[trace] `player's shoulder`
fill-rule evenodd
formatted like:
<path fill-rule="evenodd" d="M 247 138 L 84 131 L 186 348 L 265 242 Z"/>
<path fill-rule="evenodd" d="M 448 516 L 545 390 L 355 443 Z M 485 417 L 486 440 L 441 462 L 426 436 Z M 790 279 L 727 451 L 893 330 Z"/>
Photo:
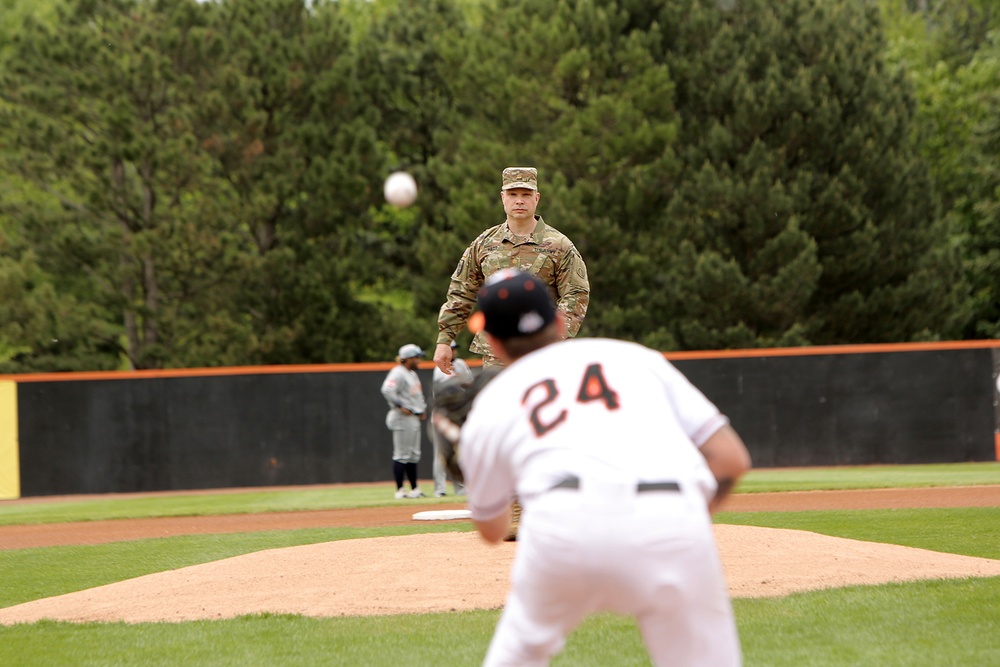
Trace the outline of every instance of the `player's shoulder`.
<path fill-rule="evenodd" d="M 398 367 L 393 367 L 385 376 L 383 381 L 383 385 L 393 386 L 399 382 L 399 376 L 395 369 Z"/>

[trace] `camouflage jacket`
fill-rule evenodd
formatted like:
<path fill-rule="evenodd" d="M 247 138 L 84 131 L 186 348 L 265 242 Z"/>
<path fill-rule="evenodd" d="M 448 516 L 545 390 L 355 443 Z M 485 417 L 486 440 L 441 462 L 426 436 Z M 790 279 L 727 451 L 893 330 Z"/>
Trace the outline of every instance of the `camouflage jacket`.
<path fill-rule="evenodd" d="M 446 300 L 439 311 L 437 344 L 448 344 L 457 336 L 473 311 L 476 302 L 478 290 L 488 276 L 501 269 L 515 267 L 531 272 L 548 284 L 559 309 L 567 316 L 568 336 L 576 336 L 588 309 L 590 289 L 586 266 L 580 254 L 568 237 L 545 223 L 540 216 L 535 215 L 538 224 L 530 237 L 514 237 L 505 222 L 484 231 L 466 249 L 452 276 Z M 470 351 L 479 354 L 489 354 L 489 347 L 484 335 L 481 331 L 470 345 Z"/>

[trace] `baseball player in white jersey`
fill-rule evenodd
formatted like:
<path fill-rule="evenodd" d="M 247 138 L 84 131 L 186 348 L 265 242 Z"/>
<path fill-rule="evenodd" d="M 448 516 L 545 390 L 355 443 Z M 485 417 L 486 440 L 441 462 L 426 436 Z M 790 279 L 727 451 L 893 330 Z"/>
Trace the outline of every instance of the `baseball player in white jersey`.
<path fill-rule="evenodd" d="M 658 352 L 632 343 L 607 339 L 564 340 L 564 321 L 541 282 L 530 275 L 511 270 L 496 275 L 480 289 L 478 304 L 492 348 L 508 366 L 477 397 L 460 434 L 459 461 L 464 473 L 472 519 L 483 538 L 494 543 L 506 533 L 510 498 L 516 494 L 523 507 L 510 593 L 484 662 L 489 667 L 545 665 L 564 645 L 566 636 L 590 613 L 609 611 L 635 616 L 654 665 L 732 666 L 741 664 L 741 651 L 728 592 L 711 525 L 711 514 L 751 463 L 745 445 L 718 409 Z"/>
<path fill-rule="evenodd" d="M 381 392 L 389 407 L 385 421 L 387 427 L 393 434 L 393 473 L 397 488 L 395 498 L 419 498 L 424 496 L 418 485 L 417 466 L 421 456 L 421 444 L 420 421 L 425 420 L 427 404 L 416 369 L 420 359 L 426 353 L 414 344 L 406 344 L 399 349 L 397 357 L 398 364 L 390 370 L 383 382 Z M 407 493 L 404 488 L 404 477 L 410 482 L 411 490 Z"/>

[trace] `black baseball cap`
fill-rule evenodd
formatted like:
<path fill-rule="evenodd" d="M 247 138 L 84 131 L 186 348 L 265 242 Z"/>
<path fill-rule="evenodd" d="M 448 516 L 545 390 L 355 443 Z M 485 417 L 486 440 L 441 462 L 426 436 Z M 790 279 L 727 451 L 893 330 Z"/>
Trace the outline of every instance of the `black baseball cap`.
<path fill-rule="evenodd" d="M 556 315 L 555 305 L 546 285 L 534 275 L 515 269 L 505 269 L 490 276 L 478 292 L 478 305 L 481 321 L 477 327 L 502 340 L 515 337 L 535 334 L 553 322 Z"/>

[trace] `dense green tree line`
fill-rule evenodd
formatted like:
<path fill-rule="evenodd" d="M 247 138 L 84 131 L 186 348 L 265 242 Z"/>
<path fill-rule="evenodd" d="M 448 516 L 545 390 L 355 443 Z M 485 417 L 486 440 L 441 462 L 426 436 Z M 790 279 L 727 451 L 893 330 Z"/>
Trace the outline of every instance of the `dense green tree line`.
<path fill-rule="evenodd" d="M 464 246 L 483 229 L 502 220 L 498 177 L 503 166 L 529 164 L 539 167 L 543 217 L 575 240 L 589 266 L 594 296 L 582 335 L 614 335 L 669 350 L 996 337 L 1000 331 L 1000 143 L 998 17 L 987 0 L 860 3 L 844 0 L 702 2 L 693 0 L 398 1 L 196 0 L 0 0 L 0 274 L 0 372 L 387 360 L 402 342 L 432 343 L 448 277 Z M 381 201 L 381 181 L 398 167 L 413 172 L 422 190 L 416 206 L 400 211 Z"/>
<path fill-rule="evenodd" d="M 930 169 L 938 200 L 940 223 L 947 229 L 950 246 L 962 259 L 962 277 L 967 283 L 971 300 L 961 330 L 961 338 L 1000 338 L 1000 142 L 1000 7 L 992 0 L 933 0 L 914 13 L 889 1 L 883 3 L 891 46 L 888 52 L 888 59 L 909 74 L 918 101 L 914 129 L 917 144 Z"/>

